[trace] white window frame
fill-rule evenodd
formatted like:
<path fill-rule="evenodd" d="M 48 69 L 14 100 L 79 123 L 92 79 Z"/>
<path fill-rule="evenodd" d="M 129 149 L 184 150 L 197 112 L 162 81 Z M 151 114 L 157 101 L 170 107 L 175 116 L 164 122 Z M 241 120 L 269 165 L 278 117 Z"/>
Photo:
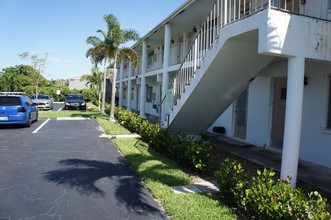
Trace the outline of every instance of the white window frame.
<path fill-rule="evenodd" d="M 152 101 L 153 87 L 151 86 L 147 86 L 146 89 L 146 101 L 147 103 L 151 103 Z"/>

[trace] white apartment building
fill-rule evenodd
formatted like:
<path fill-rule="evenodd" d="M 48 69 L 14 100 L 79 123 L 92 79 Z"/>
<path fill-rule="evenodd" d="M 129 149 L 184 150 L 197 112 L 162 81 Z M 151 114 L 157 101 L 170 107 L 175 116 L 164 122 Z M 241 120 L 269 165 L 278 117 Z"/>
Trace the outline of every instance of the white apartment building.
<path fill-rule="evenodd" d="M 119 106 L 138 111 L 143 118 L 148 114 L 160 117 L 161 125 L 175 131 L 183 131 L 193 134 L 205 131 L 212 131 L 213 126 L 225 127 L 225 135 L 257 146 L 282 152 L 282 160 L 281 177 L 292 176 L 292 186 L 296 180 L 298 159 L 305 160 L 331 169 L 331 0 L 192 0 L 185 3 L 136 43 L 133 47 L 141 56 L 141 66 L 134 70 L 129 62 L 123 62 L 120 66 L 117 82 L 119 97 Z"/>

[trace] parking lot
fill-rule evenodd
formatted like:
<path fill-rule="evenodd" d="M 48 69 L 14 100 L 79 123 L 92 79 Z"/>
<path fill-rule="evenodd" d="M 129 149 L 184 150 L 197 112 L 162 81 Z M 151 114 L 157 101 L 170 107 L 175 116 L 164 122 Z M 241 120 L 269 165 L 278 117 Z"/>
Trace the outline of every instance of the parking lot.
<path fill-rule="evenodd" d="M 160 211 L 160 207 L 136 176 L 131 167 L 108 138 L 101 138 L 101 132 L 96 121 L 92 119 L 74 120 L 41 119 L 29 128 L 8 126 L 0 128 L 0 219 L 166 219 L 165 215 Z M 59 110 L 62 105 L 57 104 L 54 110 Z"/>

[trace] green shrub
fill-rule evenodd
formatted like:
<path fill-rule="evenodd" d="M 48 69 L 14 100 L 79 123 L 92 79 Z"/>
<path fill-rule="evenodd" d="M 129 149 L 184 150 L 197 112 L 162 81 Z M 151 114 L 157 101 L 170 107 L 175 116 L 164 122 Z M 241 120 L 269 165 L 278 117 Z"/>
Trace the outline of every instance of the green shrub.
<path fill-rule="evenodd" d="M 184 150 L 185 158 L 183 158 L 185 162 L 186 161 L 190 163 L 189 164 L 193 165 L 195 169 L 202 171 L 206 171 L 209 167 L 210 163 L 210 153 L 211 147 L 209 143 L 204 142 L 200 143 L 190 140 Z"/>
<path fill-rule="evenodd" d="M 89 89 L 85 88 L 81 90 L 81 94 L 82 94 L 86 101 L 90 102 L 91 101 L 97 100 L 98 98 L 97 93 L 95 89 Z"/>
<path fill-rule="evenodd" d="M 172 137 L 169 131 L 165 129 L 160 129 L 158 133 L 156 134 L 155 138 L 150 144 L 150 146 L 160 153 L 164 153 L 164 155 L 167 151 L 168 146 L 171 146 L 170 142 L 171 142 L 170 138 Z"/>
<path fill-rule="evenodd" d="M 143 141 L 149 143 L 151 143 L 156 137 L 160 129 L 160 126 L 157 124 L 152 124 L 145 120 L 142 120 L 139 127 L 139 132 Z"/>
<path fill-rule="evenodd" d="M 92 104 L 96 105 L 94 106 L 99 106 L 99 101 L 100 100 L 96 99 L 92 101 Z"/>
<path fill-rule="evenodd" d="M 121 108 L 115 107 L 115 116 L 120 123 L 127 128 L 132 132 L 136 132 L 140 134 L 143 141 L 147 143 L 152 147 L 159 152 L 185 166 L 199 171 L 206 171 L 209 165 L 210 160 L 210 156 L 209 154 L 211 147 L 208 143 L 198 143 L 193 141 L 187 134 L 183 133 L 177 134 L 171 133 L 164 129 L 161 129 L 159 125 L 150 123 L 146 120 L 143 120 L 140 115 L 125 109 Z"/>
<path fill-rule="evenodd" d="M 273 179 L 275 172 L 264 168 L 264 172 L 258 171 L 258 176 L 253 178 L 253 181 L 251 187 L 245 191 L 245 195 L 241 203 L 242 207 L 251 215 L 259 219 L 330 219 L 330 214 L 326 211 L 327 207 L 326 199 L 322 198 L 317 192 L 311 193 L 306 197 L 301 189 L 292 189 L 290 185 L 290 179 L 284 180 L 278 180 L 276 183 Z"/>
<path fill-rule="evenodd" d="M 109 115 L 110 113 L 110 104 L 109 103 L 105 103 L 105 113 Z M 115 115 L 115 112 L 114 113 Z"/>
<path fill-rule="evenodd" d="M 122 108 L 115 107 L 115 118 L 117 118 L 121 124 L 127 128 L 132 132 L 136 132 L 139 133 L 140 128 L 143 121 L 143 120 L 139 114 L 138 116 L 138 114 Z"/>
<path fill-rule="evenodd" d="M 220 190 L 221 196 L 227 200 L 232 203 L 235 203 L 242 200 L 243 197 L 248 186 L 248 182 L 249 178 L 248 174 L 245 171 L 241 164 L 236 161 L 231 161 L 227 158 L 221 165 L 219 169 L 215 174 L 217 178 L 217 180 L 220 186 Z"/>

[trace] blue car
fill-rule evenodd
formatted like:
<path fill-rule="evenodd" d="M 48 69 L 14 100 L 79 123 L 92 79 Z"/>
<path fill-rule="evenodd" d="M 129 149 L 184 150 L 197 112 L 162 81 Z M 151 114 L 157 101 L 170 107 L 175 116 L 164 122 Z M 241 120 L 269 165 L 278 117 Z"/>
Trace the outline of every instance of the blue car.
<path fill-rule="evenodd" d="M 38 121 L 38 109 L 34 103 L 30 100 L 30 98 L 25 95 L 21 93 L 0 93 L 0 125 L 11 124 L 17 124 L 24 125 L 28 127 L 30 127 L 33 121 Z"/>

